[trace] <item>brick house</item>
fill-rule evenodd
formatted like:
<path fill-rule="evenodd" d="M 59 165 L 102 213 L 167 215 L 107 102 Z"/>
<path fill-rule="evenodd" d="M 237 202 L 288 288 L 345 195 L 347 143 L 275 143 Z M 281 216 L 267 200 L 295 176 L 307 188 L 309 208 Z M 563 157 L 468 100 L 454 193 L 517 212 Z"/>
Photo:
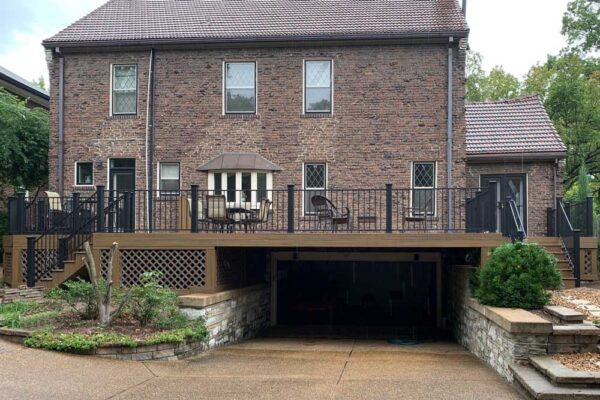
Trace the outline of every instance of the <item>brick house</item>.
<path fill-rule="evenodd" d="M 139 272 L 151 268 L 165 272 L 165 284 L 183 292 L 210 294 L 254 284 L 264 285 L 271 323 L 400 324 L 401 308 L 415 318 L 410 325 L 449 327 L 452 266 L 471 261 L 474 250 L 484 263 L 490 249 L 522 234 L 561 255 L 560 268 L 568 285 L 595 278 L 595 244 L 563 226 L 569 217 L 585 215 L 585 204 L 570 208 L 559 201 L 565 148 L 536 96 L 496 103 L 465 104 L 465 57 L 469 28 L 456 0 L 288 1 L 111 0 L 103 6 L 44 42 L 52 86 L 51 109 L 50 185 L 55 193 L 32 207 L 15 198 L 12 247 L 8 255 L 9 281 L 20 282 L 26 277 L 52 288 L 82 269 L 75 255 L 85 240 L 92 240 L 100 266 L 104 268 L 109 244 L 118 239 L 122 250 L 117 273 L 122 285 L 136 283 Z M 28 249 L 52 260 L 40 266 L 28 256 L 23 232 L 42 235 Z M 576 219 L 584 229 L 587 218 Z"/>

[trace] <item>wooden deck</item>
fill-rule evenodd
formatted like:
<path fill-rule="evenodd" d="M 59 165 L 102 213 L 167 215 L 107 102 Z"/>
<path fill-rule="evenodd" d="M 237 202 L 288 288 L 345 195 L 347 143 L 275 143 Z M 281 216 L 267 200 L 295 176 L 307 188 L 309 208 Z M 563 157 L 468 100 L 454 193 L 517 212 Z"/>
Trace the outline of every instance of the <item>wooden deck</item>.
<path fill-rule="evenodd" d="M 493 248 L 509 240 L 500 234 L 462 233 L 317 233 L 256 233 L 250 234 L 196 233 L 180 232 L 178 233 L 96 233 L 93 237 L 94 246 L 105 247 L 116 241 L 123 247 L 132 248 L 184 248 L 188 246 L 199 247 L 229 247 L 294 248 L 298 247 L 309 248 Z"/>

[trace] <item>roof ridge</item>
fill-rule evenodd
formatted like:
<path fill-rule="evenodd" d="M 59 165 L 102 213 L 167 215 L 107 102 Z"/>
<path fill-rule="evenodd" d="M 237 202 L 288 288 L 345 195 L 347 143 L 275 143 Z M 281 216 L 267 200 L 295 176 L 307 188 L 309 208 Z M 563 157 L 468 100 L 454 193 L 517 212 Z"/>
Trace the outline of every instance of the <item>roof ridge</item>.
<path fill-rule="evenodd" d="M 496 100 L 475 101 L 471 102 L 467 101 L 464 103 L 467 105 L 473 105 L 494 104 L 501 104 L 503 103 L 508 104 L 515 103 L 527 100 L 535 99 L 539 100 L 540 104 L 542 103 L 540 94 L 536 93 L 530 94 L 508 99 Z"/>

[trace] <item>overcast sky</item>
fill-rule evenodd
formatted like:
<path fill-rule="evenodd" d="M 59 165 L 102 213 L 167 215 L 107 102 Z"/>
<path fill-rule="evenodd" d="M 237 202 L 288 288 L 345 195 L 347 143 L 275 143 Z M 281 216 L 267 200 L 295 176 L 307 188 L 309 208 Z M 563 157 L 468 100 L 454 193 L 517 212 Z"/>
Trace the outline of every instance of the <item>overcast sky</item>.
<path fill-rule="evenodd" d="M 471 48 L 483 54 L 484 66 L 488 70 L 496 65 L 502 65 L 507 71 L 520 77 L 526 74 L 530 66 L 538 62 L 543 62 L 548 54 L 555 54 L 566 44 L 560 33 L 562 16 L 565 11 L 568 0 L 468 0 L 467 16 L 471 31 L 469 40 Z M 2 22 L 0 29 L 0 65 L 29 80 L 42 76 L 47 80 L 47 70 L 41 41 L 57 32 L 101 5 L 106 0 L 2 0 Z"/>

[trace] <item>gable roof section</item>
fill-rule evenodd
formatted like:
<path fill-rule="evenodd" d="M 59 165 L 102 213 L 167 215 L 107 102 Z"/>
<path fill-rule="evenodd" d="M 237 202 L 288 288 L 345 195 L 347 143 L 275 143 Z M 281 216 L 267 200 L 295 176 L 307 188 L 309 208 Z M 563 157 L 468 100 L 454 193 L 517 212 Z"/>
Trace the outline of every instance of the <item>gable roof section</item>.
<path fill-rule="evenodd" d="M 480 156 L 515 156 L 528 155 L 552 158 L 566 156 L 566 147 L 554 127 L 538 95 L 534 95 L 516 99 L 492 102 L 484 102 L 466 103 L 466 151 L 468 157 L 473 158 Z"/>
<path fill-rule="evenodd" d="M 468 32 L 466 21 L 456 0 L 224 0 L 112 0 L 42 43 L 46 46 L 65 46 L 130 44 L 248 42 L 306 40 L 391 39 L 397 38 L 430 37 L 452 35 L 463 38 Z"/>

